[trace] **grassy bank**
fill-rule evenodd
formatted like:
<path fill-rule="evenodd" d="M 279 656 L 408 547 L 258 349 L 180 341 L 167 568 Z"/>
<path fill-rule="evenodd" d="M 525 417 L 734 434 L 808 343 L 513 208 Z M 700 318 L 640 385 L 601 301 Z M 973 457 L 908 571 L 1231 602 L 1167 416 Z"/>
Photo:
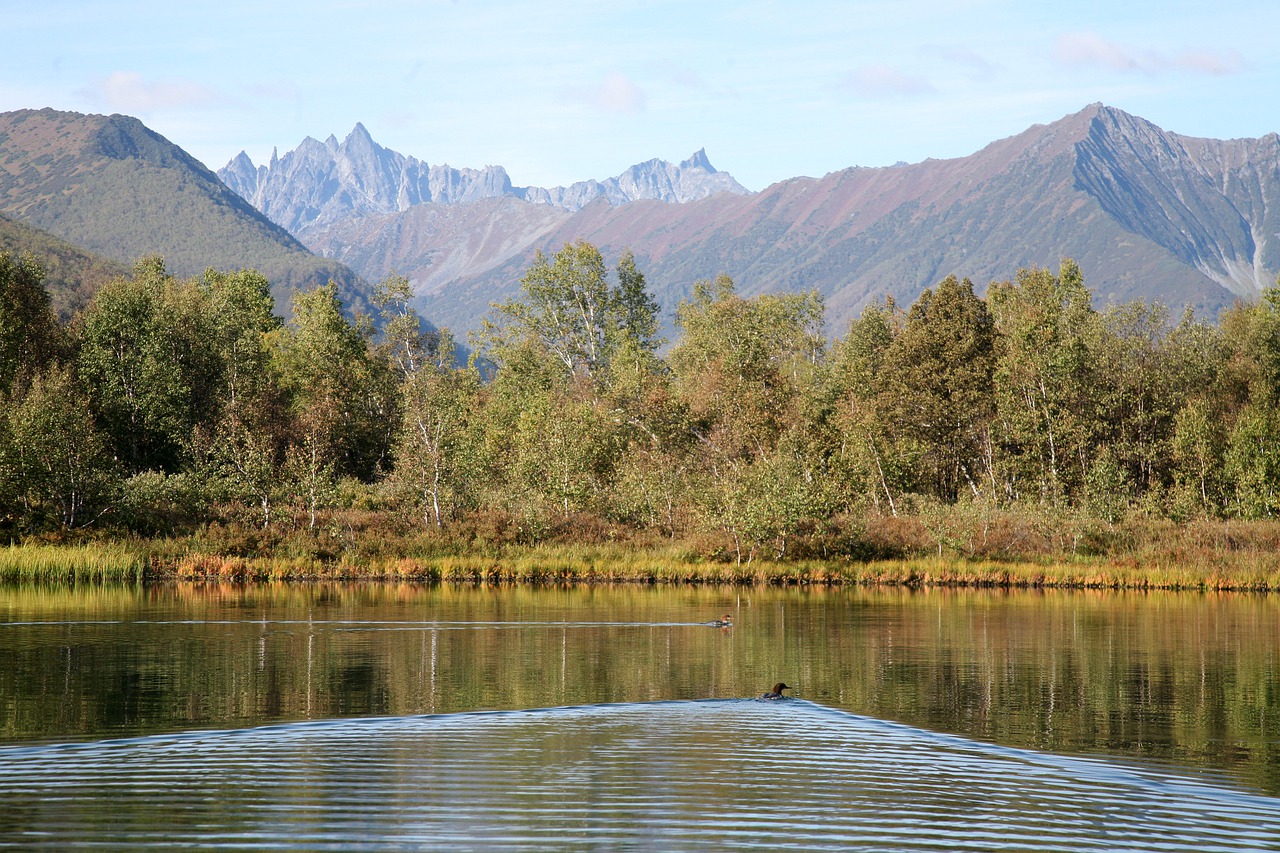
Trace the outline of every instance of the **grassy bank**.
<path fill-rule="evenodd" d="M 396 526 L 384 512 L 355 510 L 333 511 L 311 524 L 308 515 L 282 513 L 269 529 L 231 515 L 194 529 L 149 537 L 92 530 L 0 545 L 0 580 L 119 581 L 207 580 L 240 582 L 322 579 L 396 579 L 461 582 L 585 583 L 600 582 L 673 583 L 958 585 L 1158 589 L 1280 590 L 1280 521 L 1195 520 L 1179 523 L 1136 515 L 1111 525 L 1083 515 L 1018 512 L 982 512 L 960 505 L 922 517 L 847 516 L 788 539 L 761 543 L 747 551 L 714 531 L 673 538 L 608 523 L 596 517 L 572 517 L 555 526 L 531 529 L 514 518 L 491 512 L 442 530 Z"/>
<path fill-rule="evenodd" d="M 387 579 L 460 582 L 571 583 L 625 582 L 807 585 L 886 584 L 909 586 L 1004 586 L 1009 587 L 1280 591 L 1280 567 L 1254 566 L 1229 569 L 1204 565 L 1165 565 L 1086 558 L 1060 562 L 1003 562 L 932 556 L 864 562 L 810 559 L 791 561 L 756 560 L 748 563 L 697 560 L 675 554 L 638 552 L 622 548 L 535 546 L 511 549 L 501 556 L 466 555 L 332 563 L 283 558 L 248 559 L 191 555 L 157 575 L 187 580 L 211 579 L 246 581 L 328 579 Z"/>
<path fill-rule="evenodd" d="M 703 554 L 685 544 L 623 543 L 583 544 L 550 543 L 493 545 L 472 550 L 408 547 L 399 553 L 388 547 L 327 553 L 320 548 L 308 554 L 293 546 L 270 553 L 232 554 L 207 549 L 199 539 L 97 541 L 84 543 L 29 543 L 0 548 L 0 580 L 136 582 L 175 580 L 233 582 L 343 580 L 412 580 L 428 582 L 596 583 L 839 584 L 888 584 L 908 586 L 1003 586 L 1012 587 L 1280 591 L 1280 552 L 1259 548 L 1201 549 L 1190 559 L 1178 549 L 1150 549 L 1141 555 L 1065 555 L 1000 559 L 951 554 L 912 555 L 859 561 L 846 557 L 738 561 Z"/>
<path fill-rule="evenodd" d="M 7 547 L 0 547 L 0 580 L 15 581 L 34 580 L 134 582 L 144 581 L 150 573 L 150 561 L 145 549 L 134 543 L 114 541 L 96 541 L 77 544 L 49 544 L 39 543 L 11 544 Z"/>

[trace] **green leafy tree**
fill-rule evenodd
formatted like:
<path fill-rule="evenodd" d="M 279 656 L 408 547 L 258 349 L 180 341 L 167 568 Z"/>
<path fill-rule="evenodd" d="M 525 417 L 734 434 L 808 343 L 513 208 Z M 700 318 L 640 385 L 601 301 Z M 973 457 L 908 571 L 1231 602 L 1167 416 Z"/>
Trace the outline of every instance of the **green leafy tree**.
<path fill-rule="evenodd" d="M 1102 315 L 1102 332 L 1095 357 L 1100 368 L 1094 394 L 1098 421 L 1093 433 L 1099 447 L 1107 450 L 1112 461 L 1122 469 L 1125 480 L 1135 498 L 1163 490 L 1169 475 L 1170 441 L 1174 431 L 1174 419 L 1182 401 L 1177 388 L 1168 349 L 1169 316 L 1165 307 L 1133 303 L 1111 308 Z"/>
<path fill-rule="evenodd" d="M 614 457 L 609 426 L 601 416 L 600 410 L 589 400 L 577 400 L 553 393 L 535 397 L 517 420 L 515 438 L 514 471 L 519 492 L 525 498 L 524 507 L 535 511 L 554 513 L 566 519 L 576 512 L 600 512 L 600 502 L 612 480 Z"/>
<path fill-rule="evenodd" d="M 474 423 L 479 414 L 480 388 L 478 372 L 473 368 L 453 367 L 454 349 L 452 338 L 446 331 L 439 333 L 431 360 L 421 351 L 411 355 L 404 363 L 412 365 L 403 385 L 403 422 L 396 450 L 395 480 L 410 495 L 412 504 L 426 526 L 438 528 L 474 504 L 474 481 L 479 464 L 480 439 Z"/>
<path fill-rule="evenodd" d="M 594 246 L 583 241 L 566 245 L 549 259 L 540 250 L 521 281 L 521 296 L 493 306 L 493 315 L 484 322 L 479 338 L 500 364 L 529 342 L 554 361 L 568 378 L 583 377 L 593 383 L 601 380 L 607 373 L 611 360 L 623 343 L 629 343 L 631 355 L 654 352 L 661 342 L 657 335 L 657 304 L 645 290 L 645 282 L 630 252 L 625 252 L 617 268 L 619 284 L 612 287 L 601 252 Z"/>
<path fill-rule="evenodd" d="M 35 375 L 18 396 L 7 416 L 8 449 L 6 466 L 15 474 L 18 502 L 27 525 L 38 527 L 49 520 L 65 529 L 87 526 L 98 518 L 110 505 L 110 498 L 119 485 L 118 475 L 95 426 L 85 390 L 67 367 L 54 366 Z"/>
<path fill-rule="evenodd" d="M 1007 501 L 1034 500 L 1058 508 L 1079 493 L 1093 460 L 1094 354 L 1090 347 L 1099 335 L 1099 321 L 1078 265 L 1064 259 L 1057 275 L 1043 268 L 1020 269 L 1014 282 L 994 283 L 987 293 L 997 333 L 994 389 L 1000 458 L 993 460 L 997 495 Z"/>
<path fill-rule="evenodd" d="M 662 413 L 651 417 L 647 407 L 651 394 L 661 395 L 657 307 L 630 252 L 624 254 L 617 268 L 618 284 L 612 285 L 600 251 L 586 242 L 567 245 L 551 258 L 539 253 L 522 280 L 521 296 L 495 306 L 478 339 L 500 368 L 485 395 L 485 460 L 503 503 L 522 515 L 546 510 L 565 517 L 575 512 L 609 513 L 615 511 L 611 485 L 618 461 L 637 442 L 652 444 L 664 428 Z"/>
<path fill-rule="evenodd" d="M 1217 324 L 1200 321 L 1188 309 L 1179 323 L 1165 338 L 1162 349 L 1169 374 L 1170 392 L 1175 412 L 1171 423 L 1170 452 L 1166 471 L 1161 477 L 1171 482 L 1171 511 L 1179 518 L 1195 515 L 1206 517 L 1220 516 L 1225 510 L 1227 501 L 1224 477 L 1224 456 L 1230 424 L 1238 412 L 1240 391 L 1228 368 L 1232 355 L 1231 345 L 1223 328 Z"/>
<path fill-rule="evenodd" d="M 1187 400 L 1175 416 L 1172 442 L 1175 488 L 1175 508 L 1180 514 L 1212 517 L 1220 514 L 1224 508 L 1224 498 L 1222 476 L 1225 465 L 1226 434 L 1223 422 L 1215 414 L 1211 400 L 1204 396 L 1196 396 Z"/>
<path fill-rule="evenodd" d="M 211 309 L 216 348 L 219 358 L 219 400 L 234 406 L 244 399 L 251 399 L 268 392 L 274 380 L 271 370 L 268 336 L 281 327 L 281 319 L 274 314 L 274 303 L 268 280 L 258 272 L 249 270 L 227 273 L 210 269 L 204 273 L 202 285 L 208 296 Z"/>
<path fill-rule="evenodd" d="M 294 445 L 313 447 L 303 455 L 316 461 L 316 471 L 330 470 L 337 476 L 352 476 L 370 482 L 390 462 L 391 440 L 398 422 L 394 382 L 388 363 L 369 352 L 370 329 L 347 321 L 333 284 L 295 294 L 291 321 L 272 336 L 274 361 L 283 393 L 290 404 L 295 426 Z"/>
<path fill-rule="evenodd" d="M 288 415 L 280 398 L 273 395 L 265 395 L 251 401 L 243 397 L 225 407 L 215 433 L 215 439 L 208 451 L 205 468 L 209 477 L 218 479 L 222 487 L 217 489 L 233 499 L 257 506 L 263 528 L 271 526 L 274 508 L 286 495 L 284 466 L 287 458 L 291 428 Z"/>
<path fill-rule="evenodd" d="M 835 400 L 834 422 L 839 432 L 839 449 L 835 461 L 836 481 L 847 487 L 846 503 L 868 501 L 880 511 L 886 509 L 896 517 L 901 494 L 910 486 L 907 470 L 911 458 L 907 448 L 898 444 L 885 415 L 879 410 L 881 374 L 884 357 L 897 332 L 902 317 L 891 299 L 882 304 L 870 304 L 850 325 L 847 335 L 834 346 L 828 374 L 829 389 Z"/>
<path fill-rule="evenodd" d="M 663 361 L 654 354 L 643 351 L 631 341 L 624 341 L 611 367 L 607 394 L 600 404 L 616 450 L 616 481 L 609 490 L 610 514 L 641 527 L 661 527 L 671 535 L 688 524 L 688 475 L 693 465 L 694 441 L 687 404 L 677 395 L 671 375 Z"/>
<path fill-rule="evenodd" d="M 816 294 L 767 294 L 748 300 L 738 296 L 733 282 L 727 275 L 713 282 L 696 282 L 692 299 L 681 303 L 676 319 L 684 335 L 669 357 L 680 397 L 687 403 L 701 440 L 717 455 L 730 460 L 768 456 L 787 427 L 801 418 L 801 401 L 807 388 L 817 381 L 817 370 L 826 344 L 821 334 L 824 315 L 822 299 Z"/>
<path fill-rule="evenodd" d="M 116 453 L 131 473 L 151 469 L 174 471 L 181 467 L 185 443 L 196 424 L 216 418 L 217 387 L 220 376 L 207 298 L 193 283 L 176 281 L 166 274 L 161 258 L 147 258 L 137 264 L 132 278 L 112 280 L 99 291 L 81 319 L 79 341 L 79 370 L 91 390 L 102 425 Z"/>
<path fill-rule="evenodd" d="M 401 422 L 394 449 L 393 484 L 426 526 L 440 528 L 475 503 L 474 489 L 482 442 L 475 425 L 480 404 L 479 372 L 473 367 L 457 368 L 454 338 L 447 329 L 430 330 L 412 306 L 413 291 L 407 278 L 392 276 L 375 288 L 375 302 L 382 311 L 383 332 L 380 350 L 400 381 Z"/>
<path fill-rule="evenodd" d="M 707 524 L 721 528 L 732 540 L 736 559 L 751 559 L 764 540 L 791 532 L 787 527 L 760 526 L 765 515 L 754 467 L 788 469 L 779 454 L 783 437 L 804 435 L 812 424 L 806 404 L 820 384 L 819 370 L 825 343 L 821 335 L 825 306 L 816 294 L 767 294 L 748 300 L 739 296 L 731 279 L 723 275 L 715 281 L 695 283 L 693 297 L 679 306 L 676 320 L 684 335 L 670 356 L 676 391 L 687 412 L 688 429 L 698 442 L 699 465 L 690 477 L 702 483 L 691 487 Z M 822 450 L 814 451 L 806 464 L 821 467 L 827 462 Z"/>
<path fill-rule="evenodd" d="M 1224 459 L 1226 474 L 1232 486 L 1231 507 L 1235 515 L 1245 518 L 1270 518 L 1280 512 L 1280 417 L 1274 408 L 1267 404 L 1252 402 L 1238 416 L 1230 433 Z"/>
<path fill-rule="evenodd" d="M 1243 355 L 1250 367 L 1248 374 L 1253 399 L 1271 401 L 1280 400 L 1280 281 L 1277 285 L 1265 289 L 1259 302 L 1243 311 L 1247 320 L 1242 343 Z"/>
<path fill-rule="evenodd" d="M 644 276 L 638 268 L 633 253 L 629 250 L 625 250 L 616 268 L 618 283 L 612 301 L 612 319 L 614 346 L 619 348 L 626 341 L 635 353 L 653 353 L 665 342 L 659 335 L 659 305 L 647 289 Z"/>
<path fill-rule="evenodd" d="M 482 335 L 499 361 L 505 360 L 505 352 L 523 340 L 531 340 L 556 361 L 567 375 L 593 377 L 603 366 L 608 356 L 610 313 L 614 301 L 610 290 L 606 266 L 598 249 L 584 242 L 566 246 L 549 259 L 539 250 L 521 281 L 521 297 L 494 305 L 495 318 L 485 320 Z"/>
<path fill-rule="evenodd" d="M 438 360 L 438 351 L 441 345 L 441 333 L 428 329 L 413 305 L 413 291 L 409 280 L 402 276 L 392 275 L 374 287 L 374 302 L 382 315 L 382 340 L 380 348 L 385 359 L 394 365 L 399 376 L 403 378 L 411 377 Z"/>
<path fill-rule="evenodd" d="M 26 373 L 37 371 L 65 355 L 66 347 L 65 335 L 51 307 L 50 295 L 43 286 L 44 270 L 34 256 L 15 258 L 6 252 L 0 254 L 0 395 L 8 393 L 16 380 Z"/>
<path fill-rule="evenodd" d="M 878 407 L 901 439 L 918 442 L 923 452 L 919 483 L 924 492 L 947 502 L 955 501 L 963 487 L 980 496 L 988 431 L 992 415 L 992 378 L 994 367 L 994 325 L 985 303 L 974 294 L 972 282 L 950 276 L 934 289 L 927 289 L 912 306 L 896 336 L 883 355 Z"/>

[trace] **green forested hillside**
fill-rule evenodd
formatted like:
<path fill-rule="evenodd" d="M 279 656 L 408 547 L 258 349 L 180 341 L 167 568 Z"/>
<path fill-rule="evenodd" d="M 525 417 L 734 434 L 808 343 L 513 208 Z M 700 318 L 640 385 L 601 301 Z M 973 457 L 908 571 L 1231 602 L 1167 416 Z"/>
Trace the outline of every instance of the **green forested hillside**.
<path fill-rule="evenodd" d="M 316 256 L 223 185 L 209 169 L 135 119 L 125 116 L 84 115 L 45 109 L 0 113 L 0 213 L 105 257 L 130 265 L 141 257 L 163 255 L 168 269 L 178 275 L 197 275 L 208 267 L 227 270 L 253 268 L 266 275 L 283 307 L 291 290 L 335 281 L 345 302 L 353 308 L 368 308 L 367 295 L 358 277 L 339 263 Z"/>
<path fill-rule="evenodd" d="M 38 259 L 45 272 L 44 285 L 50 295 L 54 311 L 64 322 L 85 307 L 96 291 L 111 278 L 127 275 L 130 266 L 85 251 L 38 229 L 30 227 L 0 215 L 0 252 L 16 257 L 31 255 Z"/>

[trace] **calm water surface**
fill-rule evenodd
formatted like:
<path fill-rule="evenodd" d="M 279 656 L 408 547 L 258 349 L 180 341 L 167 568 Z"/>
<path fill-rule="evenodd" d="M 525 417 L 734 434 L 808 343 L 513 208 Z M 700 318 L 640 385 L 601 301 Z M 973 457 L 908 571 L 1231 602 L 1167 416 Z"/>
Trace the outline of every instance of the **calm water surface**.
<path fill-rule="evenodd" d="M 268 587 L 0 588 L 0 846 L 27 849 L 201 847 L 301 849 L 690 848 L 1280 850 L 1280 598 L 1183 594 L 625 587 L 568 589 L 316 585 Z M 750 699 L 780 679 L 794 686 L 795 701 L 766 703 Z M 700 625 L 728 611 L 733 628 Z"/>

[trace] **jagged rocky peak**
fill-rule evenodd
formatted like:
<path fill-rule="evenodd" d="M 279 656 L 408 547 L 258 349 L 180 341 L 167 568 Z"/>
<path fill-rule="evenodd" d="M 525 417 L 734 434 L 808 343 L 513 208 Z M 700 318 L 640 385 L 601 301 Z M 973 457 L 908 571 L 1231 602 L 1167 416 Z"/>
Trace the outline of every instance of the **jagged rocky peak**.
<path fill-rule="evenodd" d="M 748 190 L 725 172 L 719 172 L 711 164 L 703 148 L 677 165 L 661 159 L 654 159 L 634 165 L 616 177 L 598 181 L 593 179 L 562 187 L 547 189 L 531 187 L 525 189 L 524 198 L 529 201 L 550 204 L 575 211 L 602 197 L 613 205 L 644 199 L 658 200 L 669 203 L 687 203 L 721 192 L 748 194 Z"/>
<path fill-rule="evenodd" d="M 680 164 L 680 169 L 700 169 L 711 174 L 716 174 L 717 170 L 712 166 L 707 156 L 704 148 L 701 148 Z"/>
<path fill-rule="evenodd" d="M 1268 187 L 1253 167 L 1242 173 L 1225 164 L 1275 162 L 1274 151 L 1268 151 L 1263 140 L 1216 140 L 1187 137 L 1164 130 L 1146 119 L 1097 103 L 1076 116 L 1088 117 L 1088 132 L 1074 147 L 1073 179 L 1076 187 L 1095 198 L 1104 212 L 1128 232 L 1145 237 L 1226 290 L 1243 298 L 1253 298 L 1267 285 L 1278 254 L 1269 236 L 1275 229 L 1267 203 Z"/>
<path fill-rule="evenodd" d="M 702 148 L 677 165 L 657 158 L 634 166 L 614 178 L 582 181 L 565 188 L 516 187 L 501 165 L 474 169 L 429 164 L 380 146 L 362 123 L 358 123 L 341 143 L 331 134 L 323 143 L 308 136 L 297 148 L 279 157 L 274 149 L 269 165 L 256 167 L 243 151 L 217 173 L 228 186 L 277 223 L 296 234 L 311 227 L 321 227 L 345 217 L 403 211 L 416 204 L 431 203 L 453 204 L 507 196 L 575 211 L 603 197 L 613 206 L 646 198 L 680 204 L 721 192 L 748 193 L 730 174 L 714 169 Z"/>
<path fill-rule="evenodd" d="M 347 142 L 356 141 L 362 141 L 372 145 L 375 144 L 369 132 L 361 122 L 356 122 L 352 130 L 347 137 Z"/>
<path fill-rule="evenodd" d="M 339 148 L 339 152 L 346 152 L 348 156 L 357 156 L 380 157 L 385 154 L 390 153 L 398 157 L 394 152 L 388 152 L 376 143 L 365 127 L 361 123 L 357 122 L 353 129 L 342 142 Z"/>
<path fill-rule="evenodd" d="M 246 152 L 242 151 L 235 157 L 218 173 L 221 180 L 231 189 L 246 200 L 251 200 L 256 193 L 259 177 L 259 168 L 265 170 L 265 167 L 256 167 Z"/>

